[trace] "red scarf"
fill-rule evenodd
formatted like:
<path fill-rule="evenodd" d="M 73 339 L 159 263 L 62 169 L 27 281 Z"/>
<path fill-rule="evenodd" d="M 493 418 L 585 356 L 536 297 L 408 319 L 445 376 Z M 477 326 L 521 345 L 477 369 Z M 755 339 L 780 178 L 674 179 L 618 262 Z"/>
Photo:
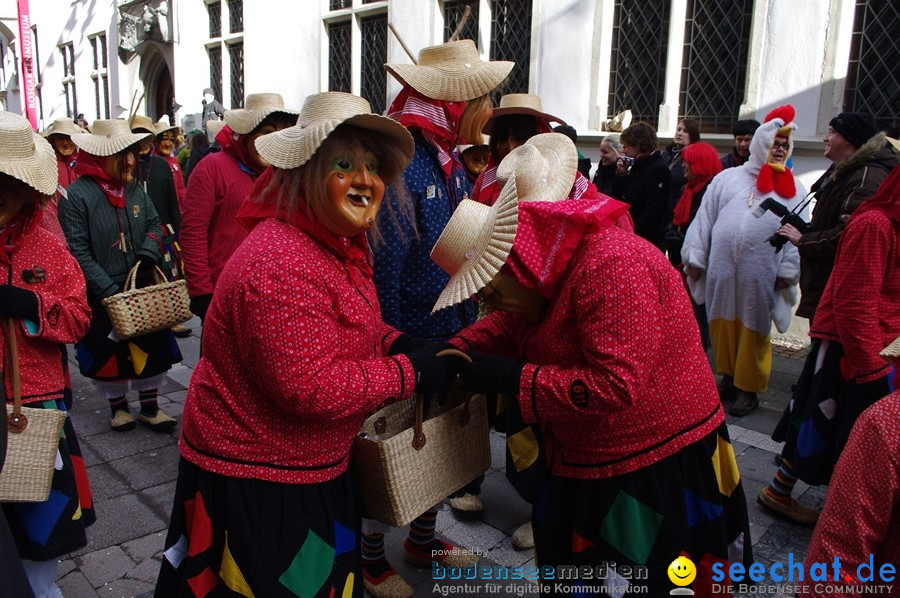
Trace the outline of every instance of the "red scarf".
<path fill-rule="evenodd" d="M 706 186 L 712 178 L 722 170 L 722 165 L 715 148 L 706 143 L 698 142 L 687 145 L 682 152 L 683 161 L 690 166 L 693 178 L 687 181 L 673 212 L 673 226 L 684 226 L 689 223 L 692 209 L 694 196 Z"/>
<path fill-rule="evenodd" d="M 15 253 L 25 237 L 40 224 L 42 217 L 42 211 L 37 208 L 37 196 L 35 199 L 24 206 L 15 217 L 5 225 L 0 227 L 0 263 L 10 265 L 10 256 Z"/>
<path fill-rule="evenodd" d="M 552 202 L 523 202 L 518 205 L 518 227 L 513 247 L 504 267 L 521 284 L 527 288 L 538 290 L 547 300 L 553 297 L 557 283 L 569 267 L 571 258 L 584 236 L 597 232 L 602 226 L 615 226 L 620 217 L 628 212 L 629 206 L 622 202 L 600 195 L 598 199 L 575 200 Z"/>
<path fill-rule="evenodd" d="M 276 170 L 270 165 L 256 181 L 247 199 L 242 205 L 236 216 L 239 222 L 251 232 L 256 225 L 269 218 L 275 218 L 294 226 L 311 237 L 346 263 L 356 268 L 347 268 L 354 283 L 360 284 L 359 273 L 366 278 L 371 278 L 373 271 L 368 259 L 369 251 L 366 233 L 361 233 L 349 238 L 338 235 L 328 230 L 316 219 L 307 214 L 307 205 L 305 199 L 301 197 L 296 198 L 297 207 L 290 213 L 276 205 L 283 189 L 278 185 L 271 185 Z"/>
<path fill-rule="evenodd" d="M 453 165 L 453 149 L 465 140 L 459 139 L 458 134 L 461 118 L 468 102 L 454 102 L 431 99 L 417 92 L 409 86 L 405 86 L 388 109 L 388 116 L 409 129 L 418 129 L 426 140 L 438 150 L 438 158 L 445 175 L 445 180 L 449 182 Z"/>
<path fill-rule="evenodd" d="M 121 181 L 114 180 L 106 171 L 106 167 L 110 160 L 118 160 L 118 153 L 111 156 L 95 156 L 80 149 L 74 170 L 78 176 L 89 176 L 98 184 L 112 206 L 116 208 L 124 208 L 125 202 L 125 189 Z"/>
<path fill-rule="evenodd" d="M 245 168 L 253 173 L 250 175 L 255 179 L 263 172 L 251 160 L 244 142 L 246 135 L 238 134 L 233 132 L 228 125 L 224 125 L 214 139 L 221 145 L 223 151 L 234 157 Z"/>

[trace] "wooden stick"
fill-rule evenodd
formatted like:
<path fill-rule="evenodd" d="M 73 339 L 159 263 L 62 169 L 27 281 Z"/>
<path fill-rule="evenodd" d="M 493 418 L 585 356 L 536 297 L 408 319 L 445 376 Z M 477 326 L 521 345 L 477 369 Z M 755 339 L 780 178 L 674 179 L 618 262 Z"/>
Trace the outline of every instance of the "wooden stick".
<path fill-rule="evenodd" d="M 394 27 L 392 23 L 389 23 L 388 26 L 390 30 L 394 35 L 397 40 L 403 49 L 407 54 L 415 66 L 418 63 L 415 55 L 411 51 L 405 43 Z"/>
<path fill-rule="evenodd" d="M 461 34 L 462 30 L 471 14 L 472 10 L 471 5 L 466 5 L 464 12 L 461 18 L 459 23 L 454 31 L 448 40 L 450 42 L 457 41 L 459 35 Z"/>

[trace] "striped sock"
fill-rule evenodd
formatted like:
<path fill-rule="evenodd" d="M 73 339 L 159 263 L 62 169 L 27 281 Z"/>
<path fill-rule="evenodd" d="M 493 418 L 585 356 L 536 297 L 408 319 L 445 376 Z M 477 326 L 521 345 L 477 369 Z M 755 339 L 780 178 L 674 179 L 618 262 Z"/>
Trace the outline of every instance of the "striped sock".
<path fill-rule="evenodd" d="M 149 389 L 151 390 L 139 391 L 139 395 L 140 409 L 141 413 L 147 416 L 152 417 L 156 416 L 158 409 L 157 399 L 158 393 L 158 389 Z"/>
<path fill-rule="evenodd" d="M 108 399 L 111 410 L 112 417 L 114 417 L 117 411 L 122 411 L 129 412 L 126 396 L 122 395 L 117 397 L 110 398 Z"/>
<path fill-rule="evenodd" d="M 787 504 L 791 502 L 791 495 L 794 487 L 798 480 L 797 476 L 793 472 L 792 466 L 789 460 L 783 459 L 781 464 L 772 481 L 768 487 L 770 494 L 775 498 Z"/>
<path fill-rule="evenodd" d="M 371 535 L 361 534 L 361 544 L 362 548 L 361 552 L 363 573 L 370 583 L 379 584 L 392 575 L 397 574 L 395 570 L 385 558 L 384 539 L 384 533 L 376 533 Z"/>
<path fill-rule="evenodd" d="M 437 509 L 433 508 L 419 516 L 410 524 L 409 537 L 409 541 L 414 547 L 425 550 L 430 550 L 435 539 L 435 529 Z"/>

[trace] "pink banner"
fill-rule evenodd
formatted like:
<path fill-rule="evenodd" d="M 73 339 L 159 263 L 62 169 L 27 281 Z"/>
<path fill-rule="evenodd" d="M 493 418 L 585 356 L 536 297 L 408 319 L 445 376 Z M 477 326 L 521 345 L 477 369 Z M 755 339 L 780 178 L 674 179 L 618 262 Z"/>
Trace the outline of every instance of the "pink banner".
<path fill-rule="evenodd" d="M 19 33 L 22 69 L 22 75 L 20 79 L 20 89 L 25 102 L 26 117 L 34 129 L 38 128 L 37 113 L 37 100 L 35 92 L 34 66 L 33 61 L 34 52 L 28 0 L 17 0 L 18 8 Z"/>

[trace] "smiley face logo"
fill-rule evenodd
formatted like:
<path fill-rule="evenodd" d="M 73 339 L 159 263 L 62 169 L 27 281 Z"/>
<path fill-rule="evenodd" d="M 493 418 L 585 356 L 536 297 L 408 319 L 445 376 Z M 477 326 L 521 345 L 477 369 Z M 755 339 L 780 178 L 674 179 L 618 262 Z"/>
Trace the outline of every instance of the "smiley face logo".
<path fill-rule="evenodd" d="M 696 568 L 693 562 L 685 556 L 678 556 L 669 566 L 667 571 L 670 581 L 677 586 L 688 586 L 693 582 L 696 576 Z"/>

